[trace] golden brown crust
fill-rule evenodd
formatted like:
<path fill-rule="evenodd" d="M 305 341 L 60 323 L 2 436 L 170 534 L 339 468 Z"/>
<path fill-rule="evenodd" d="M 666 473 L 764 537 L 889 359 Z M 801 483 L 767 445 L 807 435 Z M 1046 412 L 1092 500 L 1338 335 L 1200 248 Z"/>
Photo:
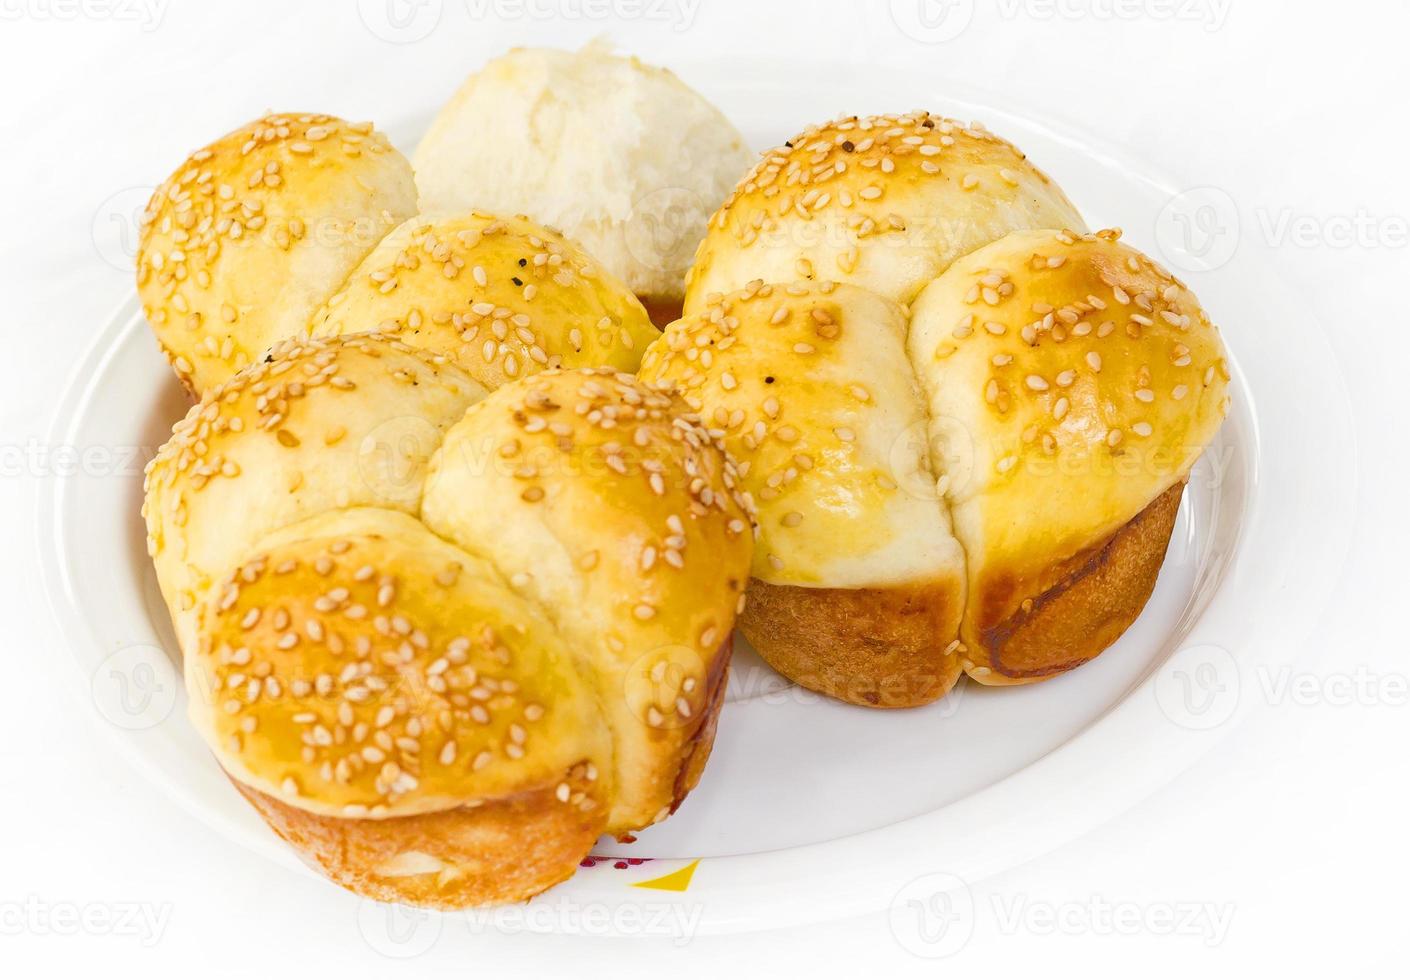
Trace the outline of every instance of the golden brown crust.
<path fill-rule="evenodd" d="M 1083 228 L 1082 219 L 1061 190 L 1016 147 L 981 127 L 920 111 L 901 115 L 851 116 L 808 128 L 762 156 L 712 217 L 687 278 L 685 309 L 694 314 L 709 304 L 711 293 L 728 293 L 757 278 L 767 282 L 828 279 L 864 287 L 898 303 L 907 303 L 954 260 L 1015 230 L 1038 227 Z"/>
<path fill-rule="evenodd" d="M 608 367 L 634 372 L 646 347 L 659 336 L 644 307 L 623 283 L 574 242 L 523 217 L 474 212 L 418 216 L 393 229 L 357 266 L 335 294 L 312 316 L 309 329 L 313 336 L 344 335 L 374 328 L 413 346 L 444 354 L 489 390 L 550 367 Z"/>
<path fill-rule="evenodd" d="M 1000 685 L 1035 681 L 1060 674 L 1093 658 L 1116 640 L 1138 616 L 1151 595 L 1170 540 L 1184 486 L 1181 481 L 1169 488 L 1107 540 L 1052 567 L 1035 580 L 1000 570 L 991 574 L 977 587 L 972 618 L 964 630 L 973 666 L 966 669 L 980 683 Z"/>
<path fill-rule="evenodd" d="M 525 900 L 570 877 L 604 829 L 608 808 L 600 805 L 587 810 L 560 802 L 561 786 L 567 783 L 571 794 L 591 794 L 598 785 L 585 779 L 586 766 L 579 764 L 559 781 L 504 798 L 488 800 L 479 805 L 388 819 L 352 819 L 319 815 L 290 805 L 231 779 L 276 833 L 335 882 L 359 894 L 379 900 L 448 909 Z"/>
<path fill-rule="evenodd" d="M 135 278 L 145 315 L 182 384 L 197 397 L 259 359 L 268 346 L 303 333 L 310 314 L 331 295 L 384 234 L 416 212 L 417 199 L 411 165 L 371 123 L 354 123 L 318 113 L 276 113 L 253 121 L 195 152 L 155 191 L 143 215 Z"/>
<path fill-rule="evenodd" d="M 769 664 L 800 685 L 859 706 L 896 708 L 917 706 L 936 700 L 951 689 L 960 675 L 956 636 L 962 608 L 962 587 L 954 581 L 875 588 L 840 589 L 776 585 L 755 578 L 750 584 L 749 597 L 739 625 L 745 636 Z"/>

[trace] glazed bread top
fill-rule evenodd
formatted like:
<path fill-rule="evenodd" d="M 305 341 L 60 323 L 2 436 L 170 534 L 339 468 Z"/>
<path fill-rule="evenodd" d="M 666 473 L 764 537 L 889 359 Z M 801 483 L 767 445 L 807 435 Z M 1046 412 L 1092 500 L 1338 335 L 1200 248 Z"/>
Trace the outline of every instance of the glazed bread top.
<path fill-rule="evenodd" d="M 1050 230 L 1015 232 L 956 261 L 920 293 L 908 312 L 866 289 L 824 281 L 783 286 L 754 283 L 669 326 L 643 359 L 641 376 L 654 383 L 675 383 L 739 459 L 743 482 L 759 507 L 760 538 L 753 574 L 770 583 L 842 588 L 921 583 L 950 573 L 969 580 L 972 603 L 990 572 L 1018 582 L 1104 540 L 1185 475 L 1215 433 L 1228 408 L 1228 368 L 1218 333 L 1187 288 L 1111 231 L 1089 234 Z"/>
<path fill-rule="evenodd" d="M 937 493 L 926 445 L 924 402 L 906 353 L 906 322 L 902 307 L 865 289 L 826 282 L 771 285 L 756 282 L 671 325 L 642 361 L 641 377 L 654 383 L 679 385 L 690 405 L 721 433 L 740 466 L 759 511 L 762 545 L 755 554 L 754 576 L 778 584 L 856 587 L 963 577 L 963 561 Z"/>
<path fill-rule="evenodd" d="M 859 285 L 904 304 L 957 258 L 1014 230 L 1038 227 L 1084 229 L 1081 218 L 1060 189 L 1011 144 L 980 127 L 925 113 L 844 118 L 808 129 L 762 157 L 713 216 L 687 279 L 686 313 L 699 312 L 714 294 L 736 290 L 755 279 L 776 283 L 820 278 Z"/>
<path fill-rule="evenodd" d="M 472 74 L 439 113 L 413 155 L 422 205 L 427 210 L 483 209 L 502 214 L 523 213 L 576 239 L 638 295 L 680 301 L 687 265 L 709 217 L 750 162 L 750 154 L 736 129 L 718 110 L 669 71 L 610 54 L 602 45 L 592 44 L 577 52 L 527 48 L 513 50 Z"/>
<path fill-rule="evenodd" d="M 922 292 L 913 305 L 908 348 L 927 398 L 927 412 L 936 435 L 937 468 L 947 476 L 947 497 L 972 565 L 993 563 L 1013 575 L 1106 538 L 1182 477 L 1213 438 L 1228 408 L 1228 367 L 1219 335 L 1191 291 L 1152 260 L 1119 241 L 1119 231 L 1087 235 L 1047 230 L 1015 233 L 961 258 Z"/>
<path fill-rule="evenodd" d="M 612 824 L 644 825 L 663 815 L 659 789 L 673 778 L 676 758 L 659 752 L 652 738 L 673 738 L 691 726 L 722 663 L 715 654 L 728 637 L 748 579 L 752 539 L 751 515 L 733 464 L 678 397 L 655 391 L 628 375 L 600 372 L 549 372 L 504 388 L 472 407 L 450 432 L 430 465 L 421 518 L 436 534 L 489 553 L 517 591 L 532 599 L 576 654 L 589 662 L 603 717 L 611 730 L 653 736 L 615 740 L 619 786 Z"/>
<path fill-rule="evenodd" d="M 710 687 L 747 578 L 753 539 L 748 504 L 717 441 L 692 420 L 684 404 L 612 370 L 548 370 L 489 395 L 445 357 L 372 334 L 287 342 L 194 407 L 149 468 L 145 512 L 154 562 L 182 641 L 193 720 L 232 776 L 288 804 L 322 815 L 383 818 L 435 811 L 513 795 L 586 761 L 611 811 L 608 828 L 623 833 L 663 817 L 679 797 L 676 783 Z M 575 793 L 564 805 L 596 805 Z"/>
<path fill-rule="evenodd" d="M 410 164 L 370 123 L 351 123 L 327 115 L 290 113 L 263 117 L 194 152 L 154 193 L 143 217 L 137 264 L 137 284 L 145 315 L 184 386 L 197 395 L 226 380 L 277 341 L 303 332 L 313 311 L 341 285 L 348 274 L 388 231 L 416 212 L 417 198 Z"/>
<path fill-rule="evenodd" d="M 147 469 L 145 506 L 151 555 L 183 650 L 196 649 L 198 604 L 217 582 L 239 564 L 256 541 L 278 529 L 327 511 L 352 507 L 380 507 L 418 514 L 427 465 L 447 429 L 488 391 L 440 355 L 414 348 L 397 340 L 359 335 L 337 340 L 285 341 L 265 359 L 216 387 L 187 412 Z"/>
<path fill-rule="evenodd" d="M 634 371 L 647 345 L 659 335 L 639 301 L 624 285 L 574 243 L 522 217 L 501 218 L 477 211 L 461 215 L 419 215 L 396 228 L 360 263 L 342 287 L 312 318 L 311 333 L 320 337 L 373 330 L 395 336 L 413 346 L 446 353 L 475 379 L 490 389 L 548 367 L 604 366 Z"/>
<path fill-rule="evenodd" d="M 399 511 L 373 508 L 327 511 L 262 538 L 203 609 L 201 646 L 189 677 L 206 687 L 192 688 L 193 719 L 228 772 L 244 783 L 300 808 L 335 817 L 390 817 L 444 810 L 510 794 L 552 780 L 583 760 L 607 770 L 612 757 L 611 735 L 601 724 L 590 679 L 574 663 L 572 651 L 531 605 L 515 594 L 494 567 L 431 533 L 421 522 Z"/>

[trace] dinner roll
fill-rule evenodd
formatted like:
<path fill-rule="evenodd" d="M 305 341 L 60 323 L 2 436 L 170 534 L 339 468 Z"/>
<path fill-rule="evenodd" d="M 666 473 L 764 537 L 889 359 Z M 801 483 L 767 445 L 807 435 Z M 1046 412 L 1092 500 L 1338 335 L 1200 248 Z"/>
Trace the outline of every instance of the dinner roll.
<path fill-rule="evenodd" d="M 1120 635 L 1145 606 L 1164 558 L 1184 482 L 1227 411 L 1229 371 L 1217 332 L 1187 288 L 1112 232 L 1017 231 L 956 261 L 905 310 L 872 291 L 824 280 L 781 286 L 754 282 L 670 326 L 643 358 L 642 379 L 678 386 L 738 459 L 742 482 L 757 502 L 760 537 L 741 629 L 766 660 L 795 682 L 856 704 L 894 707 L 920 704 L 945 694 L 963 669 L 987 685 L 1047 678 L 1091 659 Z"/>
<path fill-rule="evenodd" d="M 197 396 L 254 361 L 273 343 L 303 332 L 313 311 L 341 285 L 348 274 L 387 232 L 417 211 L 416 188 L 409 163 L 370 123 L 351 123 L 327 115 L 290 113 L 265 116 L 196 151 L 154 193 L 143 217 L 137 264 L 137 284 L 145 315 L 182 383 Z"/>
<path fill-rule="evenodd" d="M 921 293 L 914 306 L 908 347 L 923 388 L 955 528 L 967 555 L 968 599 L 962 631 L 969 673 L 983 683 L 1005 683 L 1049 677 L 1092 658 L 1120 635 L 1142 610 L 1163 561 L 1184 481 L 1227 413 L 1229 370 L 1218 333 L 1191 292 L 1152 260 L 1120 242 L 1118 230 L 1082 236 L 1068 231 L 1030 231 L 1010 235 L 957 261 Z"/>
<path fill-rule="evenodd" d="M 411 345 L 449 354 L 470 375 L 490 389 L 547 367 L 605 366 L 633 372 L 645 348 L 659 334 L 633 293 L 572 242 L 521 217 L 499 218 L 479 211 L 456 215 L 418 216 L 396 228 L 363 260 L 347 281 L 312 318 L 311 332 L 323 336 L 371 330 L 393 335 Z"/>
<path fill-rule="evenodd" d="M 601 833 L 632 833 L 669 814 L 696 783 L 710 750 L 727 674 L 729 636 L 747 579 L 753 541 L 749 504 L 721 447 L 680 402 L 613 370 L 547 370 L 489 394 L 447 358 L 376 333 L 284 341 L 263 360 L 207 393 L 149 467 L 145 512 L 155 567 L 182 644 L 192 720 L 238 788 L 277 832 L 332 879 L 368 897 L 447 908 L 523 900 L 571 875 Z M 660 564 L 642 558 L 655 541 Z"/>
<path fill-rule="evenodd" d="M 661 324 L 680 312 L 685 271 L 710 215 L 752 161 L 738 131 L 718 110 L 669 71 L 613 54 L 596 42 L 577 52 L 530 48 L 515 49 L 472 74 L 439 113 L 413 155 L 423 209 L 461 211 L 477 208 L 498 214 L 525 214 L 577 240 L 640 297 Z"/>
<path fill-rule="evenodd" d="M 858 287 L 825 281 L 778 286 L 755 283 L 672 325 L 645 356 L 640 375 L 653 383 L 678 385 L 707 423 L 722 432 L 758 508 L 760 538 L 753 566 L 751 597 L 740 623 L 745 635 L 767 661 L 799 684 L 854 703 L 890 707 L 924 703 L 946 693 L 959 675 L 956 632 L 963 607 L 964 559 L 936 490 L 927 449 L 922 396 L 906 356 L 906 318 L 897 304 Z"/>
<path fill-rule="evenodd" d="M 920 112 L 902 115 L 854 116 L 811 128 L 764 155 L 712 217 L 687 280 L 686 312 L 703 310 L 712 294 L 736 290 L 755 278 L 770 282 L 825 279 L 864 286 L 903 304 L 957 258 L 1014 230 L 1053 227 L 1083 230 L 1082 219 L 1060 189 L 1011 144 L 979 126 Z"/>

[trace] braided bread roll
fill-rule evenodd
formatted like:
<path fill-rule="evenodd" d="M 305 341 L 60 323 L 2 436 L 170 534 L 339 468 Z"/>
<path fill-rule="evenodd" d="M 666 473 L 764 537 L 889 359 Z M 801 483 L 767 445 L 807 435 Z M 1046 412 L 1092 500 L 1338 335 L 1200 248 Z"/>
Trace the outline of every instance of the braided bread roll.
<path fill-rule="evenodd" d="M 448 354 L 483 385 L 492 388 L 547 367 L 603 366 L 634 372 L 647 345 L 659 335 L 636 296 L 573 242 L 520 216 L 501 218 L 479 211 L 461 215 L 419 216 L 402 224 L 379 243 L 312 319 L 311 332 L 316 336 L 332 336 L 374 329 L 412 345 Z"/>
<path fill-rule="evenodd" d="M 350 123 L 328 115 L 289 113 L 262 117 L 195 152 L 155 191 L 143 216 L 137 263 L 137 284 L 145 315 L 182 384 L 197 397 L 258 358 L 272 343 L 305 332 L 309 318 L 386 233 L 416 212 L 417 195 L 410 163 L 369 123 Z"/>
<path fill-rule="evenodd" d="M 713 295 L 740 289 L 752 280 L 774 283 L 821 279 L 864 286 L 896 302 L 906 303 L 957 258 L 1014 230 L 1033 228 L 1086 229 L 1079 214 L 1060 189 L 1011 144 L 980 126 L 923 113 L 845 118 L 810 128 L 763 156 L 712 218 L 686 281 L 685 313 L 700 313 Z"/>
<path fill-rule="evenodd" d="M 689 404 L 721 432 L 757 505 L 760 536 L 742 631 L 767 660 L 793 681 L 857 704 L 892 707 L 920 704 L 945 694 L 963 669 L 983 683 L 1010 683 L 1048 678 L 1094 657 L 1120 635 L 1144 607 L 1162 563 L 1186 475 L 1228 411 L 1228 370 L 1218 333 L 1185 286 L 1110 233 L 1015 232 L 954 262 L 921 292 L 910 313 L 871 291 L 827 281 L 750 285 L 671 325 L 643 358 L 642 378 L 681 387 Z"/>
<path fill-rule="evenodd" d="M 375 334 L 286 342 L 196 405 L 149 467 L 144 511 L 154 563 L 182 645 L 193 721 L 238 787 L 276 831 L 335 881 L 367 896 L 447 908 L 524 899 L 569 876 L 600 834 L 638 830 L 672 812 L 695 783 L 709 753 L 727 672 L 728 638 L 748 574 L 752 545 L 749 504 L 721 447 L 674 399 L 611 370 L 546 370 L 490 394 L 445 357 Z"/>

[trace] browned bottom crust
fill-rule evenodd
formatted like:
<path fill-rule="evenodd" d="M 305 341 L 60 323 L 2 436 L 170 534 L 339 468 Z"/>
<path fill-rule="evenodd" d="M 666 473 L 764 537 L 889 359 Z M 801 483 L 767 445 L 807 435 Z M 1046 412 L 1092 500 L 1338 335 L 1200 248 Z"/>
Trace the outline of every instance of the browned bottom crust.
<path fill-rule="evenodd" d="M 738 623 L 742 632 L 770 665 L 797 684 L 850 703 L 870 707 L 910 707 L 932 702 L 952 689 L 960 674 L 956 640 L 962 607 L 962 585 L 949 581 L 885 588 L 836 589 L 771 584 L 756 578 L 750 582 L 746 607 Z"/>
<path fill-rule="evenodd" d="M 332 880 L 354 892 L 378 900 L 447 909 L 523 901 L 570 877 L 607 827 L 609 808 L 597 794 L 601 784 L 587 778 L 588 766 L 579 763 L 562 780 L 506 798 L 440 812 L 378 820 L 324 816 L 299 809 L 232 779 L 233 783 L 280 837 Z M 726 689 L 732 640 L 728 637 L 711 663 L 707 700 L 693 730 L 683 745 L 669 809 L 673 813 L 698 782 L 710 754 Z M 562 800 L 561 782 L 568 784 L 568 800 Z"/>
<path fill-rule="evenodd" d="M 1093 658 L 1120 637 L 1141 612 L 1152 593 L 1172 533 L 1184 485 L 1179 482 L 1163 493 L 1107 540 L 1049 568 L 1042 576 L 1024 579 L 1001 571 L 975 587 L 979 611 L 973 622 L 966 622 L 967 672 L 981 683 L 998 685 L 1031 682 L 1060 674 Z"/>
<path fill-rule="evenodd" d="M 487 801 L 478 806 L 382 820 L 323 816 L 300 809 L 232 780 L 275 832 L 334 881 L 352 891 L 377 900 L 448 909 L 525 900 L 570 877 L 603 831 L 608 808 L 590 795 L 597 785 L 585 779 L 585 766 L 579 764 L 565 779 L 573 795 L 567 803 L 560 800 L 556 782 L 506 799 Z M 590 800 L 593 805 L 587 810 L 573 800 Z"/>
<path fill-rule="evenodd" d="M 658 329 L 662 329 L 682 316 L 683 308 L 683 297 L 660 297 L 644 295 L 639 295 L 638 299 L 645 308 L 651 321 Z"/>

